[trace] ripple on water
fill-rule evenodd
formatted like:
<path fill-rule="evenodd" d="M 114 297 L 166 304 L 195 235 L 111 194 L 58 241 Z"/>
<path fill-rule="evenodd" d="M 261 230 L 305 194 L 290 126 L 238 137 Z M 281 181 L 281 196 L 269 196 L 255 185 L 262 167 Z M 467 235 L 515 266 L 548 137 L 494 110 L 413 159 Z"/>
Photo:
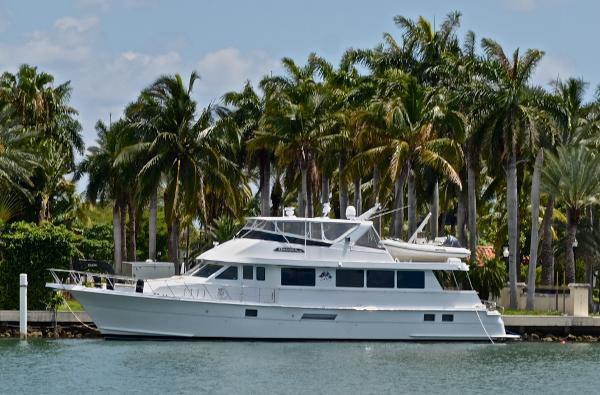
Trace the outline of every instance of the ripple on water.
<path fill-rule="evenodd" d="M 478 393 L 550 393 L 570 392 L 593 393 L 597 391 L 595 380 L 600 364 L 600 344 L 515 343 L 500 345 L 455 343 L 311 342 L 178 342 L 79 340 L 72 339 L 19 341 L 2 339 L 0 343 L 0 374 L 3 393 L 68 393 L 73 392 L 184 393 L 332 393 L 336 394 L 425 393 L 463 394 Z"/>

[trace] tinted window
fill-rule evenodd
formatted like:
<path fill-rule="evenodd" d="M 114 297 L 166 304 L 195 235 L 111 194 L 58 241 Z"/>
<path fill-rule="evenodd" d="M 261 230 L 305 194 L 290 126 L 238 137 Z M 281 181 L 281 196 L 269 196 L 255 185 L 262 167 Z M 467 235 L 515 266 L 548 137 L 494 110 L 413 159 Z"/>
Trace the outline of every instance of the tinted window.
<path fill-rule="evenodd" d="M 367 287 L 378 288 L 394 288 L 394 271 L 378 270 L 367 270 Z"/>
<path fill-rule="evenodd" d="M 425 288 L 425 277 L 423 271 L 397 271 L 397 288 L 420 289 Z"/>
<path fill-rule="evenodd" d="M 355 243 L 355 245 L 360 246 L 372 248 L 377 248 L 381 249 L 384 248 L 379 245 L 379 238 L 376 232 L 373 228 L 370 228 L 367 232 L 360 237 Z"/>
<path fill-rule="evenodd" d="M 442 321 L 447 322 L 453 322 L 453 315 L 451 314 L 443 314 L 442 317 Z"/>
<path fill-rule="evenodd" d="M 324 222 L 322 224 L 324 235 L 327 240 L 333 240 L 337 239 L 345 233 L 351 229 L 357 226 L 356 224 L 348 223 L 344 223 Z"/>
<path fill-rule="evenodd" d="M 279 230 L 285 233 L 289 233 L 302 236 L 306 235 L 306 229 L 308 228 L 304 222 L 292 221 L 287 222 L 278 222 L 278 226 Z"/>
<path fill-rule="evenodd" d="M 441 286 L 445 290 L 472 290 L 466 272 L 462 271 L 440 270 L 433 270 L 434 274 Z"/>
<path fill-rule="evenodd" d="M 424 321 L 432 322 L 435 321 L 435 315 L 433 314 L 424 314 Z"/>
<path fill-rule="evenodd" d="M 194 275 L 194 276 L 206 278 L 210 277 L 213 274 L 219 270 L 224 266 L 221 265 L 211 264 L 207 264 L 198 270 Z"/>
<path fill-rule="evenodd" d="M 248 280 L 252 280 L 253 278 L 253 266 L 245 265 L 243 267 L 243 279 Z"/>
<path fill-rule="evenodd" d="M 265 268 L 263 267 L 258 267 L 257 265 L 256 270 L 256 280 L 261 281 L 265 281 Z"/>
<path fill-rule="evenodd" d="M 337 269 L 336 272 L 336 287 L 364 287 L 364 270 L 346 269 Z"/>
<path fill-rule="evenodd" d="M 315 268 L 281 268 L 281 285 L 296 286 L 315 286 Z"/>
<path fill-rule="evenodd" d="M 217 279 L 234 280 L 238 280 L 238 267 L 236 266 L 231 266 L 224 270 L 223 272 L 216 276 Z"/>

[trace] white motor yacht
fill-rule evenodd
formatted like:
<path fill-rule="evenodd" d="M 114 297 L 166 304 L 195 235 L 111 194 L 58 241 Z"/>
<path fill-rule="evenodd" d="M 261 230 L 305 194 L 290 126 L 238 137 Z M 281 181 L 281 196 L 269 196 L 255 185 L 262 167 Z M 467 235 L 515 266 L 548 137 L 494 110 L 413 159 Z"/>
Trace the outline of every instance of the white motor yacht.
<path fill-rule="evenodd" d="M 70 292 L 83 306 L 104 337 L 157 337 L 255 339 L 401 340 L 474 340 L 503 339 L 514 337 L 506 334 L 501 315 L 481 302 L 476 292 L 470 288 L 467 265 L 458 259 L 450 259 L 444 262 L 417 263 L 396 261 L 383 246 L 371 221 L 353 217 L 347 220 L 323 218 L 296 218 L 288 211 L 284 217 L 250 217 L 241 231 L 231 240 L 216 246 L 199 256 L 197 265 L 185 274 L 167 278 L 135 281 L 130 278 L 52 269 L 54 281 L 46 286 Z"/>

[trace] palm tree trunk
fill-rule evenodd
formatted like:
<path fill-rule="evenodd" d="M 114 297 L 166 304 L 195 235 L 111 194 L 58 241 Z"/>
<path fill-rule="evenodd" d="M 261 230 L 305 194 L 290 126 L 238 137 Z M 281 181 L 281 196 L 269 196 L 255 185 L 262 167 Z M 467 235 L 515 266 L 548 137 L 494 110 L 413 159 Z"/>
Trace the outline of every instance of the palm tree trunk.
<path fill-rule="evenodd" d="M 416 209 L 417 200 L 416 197 L 415 174 L 411 167 L 409 168 L 408 175 L 408 236 L 411 237 L 417 229 Z"/>
<path fill-rule="evenodd" d="M 156 260 L 156 247 L 157 225 L 157 193 L 158 193 L 157 189 L 154 189 L 151 194 L 149 206 L 149 227 L 148 231 L 149 237 L 149 246 L 148 257 L 152 260 Z"/>
<path fill-rule="evenodd" d="M 509 251 L 509 267 L 510 297 L 510 306 L 513 310 L 517 308 L 517 267 L 518 235 L 518 203 L 517 180 L 517 172 L 516 155 L 513 148 L 509 155 L 507 173 L 507 205 L 508 227 Z"/>
<path fill-rule="evenodd" d="M 179 234 L 180 218 L 174 217 L 171 224 L 168 224 L 169 241 L 168 242 L 168 250 L 169 260 L 174 263 L 175 274 L 177 275 L 180 274 L 179 257 Z"/>
<path fill-rule="evenodd" d="M 360 177 L 359 177 L 354 180 L 354 203 L 356 210 L 356 215 L 359 216 L 362 212 L 362 192 L 361 188 L 362 184 Z"/>
<path fill-rule="evenodd" d="M 459 193 L 457 206 L 456 211 L 456 235 L 462 247 L 467 245 L 467 239 L 465 231 L 465 224 L 467 217 L 467 196 L 464 190 Z M 471 251 L 471 259 L 476 259 L 476 252 Z"/>
<path fill-rule="evenodd" d="M 467 212 L 469 239 L 469 248 L 471 252 L 471 261 L 474 262 L 477 258 L 478 235 L 477 228 L 477 201 L 476 197 L 477 191 L 477 170 L 475 160 L 471 159 L 467 161 L 467 193 L 468 197 L 467 204 L 468 202 Z"/>
<path fill-rule="evenodd" d="M 393 217 L 393 236 L 402 239 L 403 237 L 404 211 L 404 188 L 406 181 L 406 172 L 404 168 L 395 182 L 394 216 Z"/>
<path fill-rule="evenodd" d="M 554 284 L 554 253 L 552 243 L 552 229 L 554 206 L 554 197 L 549 194 L 547 204 L 546 206 L 542 223 L 542 250 L 541 254 L 542 274 L 542 284 L 550 286 Z"/>
<path fill-rule="evenodd" d="M 119 204 L 120 210 L 121 239 L 121 252 L 123 259 L 127 259 L 127 234 L 126 230 L 127 216 L 127 206 L 125 201 L 122 198 Z"/>
<path fill-rule="evenodd" d="M 307 209 L 308 205 L 308 185 L 307 175 L 308 173 L 306 167 L 301 167 L 301 189 L 299 199 L 299 217 L 307 217 L 308 215 Z"/>
<path fill-rule="evenodd" d="M 536 272 L 539 238 L 539 215 L 540 193 L 540 182 L 541 170 L 544 158 L 543 155 L 543 149 L 538 149 L 534 165 L 531 187 L 531 201 L 532 205 L 531 212 L 531 227 L 530 250 L 530 256 L 528 272 L 527 299 L 527 309 L 532 311 L 534 307 L 536 280 Z"/>
<path fill-rule="evenodd" d="M 376 166 L 374 166 L 373 171 L 373 202 L 372 207 L 379 203 L 379 195 L 381 180 L 381 176 L 379 168 Z M 378 217 L 373 219 L 373 223 L 375 228 L 378 233 L 381 233 L 381 219 L 382 218 Z"/>
<path fill-rule="evenodd" d="M 340 216 L 341 220 L 346 218 L 345 214 L 349 199 L 348 196 L 348 186 L 346 180 L 345 173 L 347 161 L 347 154 L 344 150 L 340 153 L 339 164 L 339 196 Z"/>
<path fill-rule="evenodd" d="M 306 193 L 307 198 L 306 203 L 307 201 L 307 217 L 310 218 L 314 217 L 314 198 L 313 200 L 314 194 L 313 188 L 314 182 L 313 183 L 314 167 L 314 163 L 309 163 L 309 166 L 306 177 L 307 177 L 306 184 L 307 182 L 307 195 Z"/>
<path fill-rule="evenodd" d="M 116 200 L 113 207 L 113 246 L 114 250 L 113 253 L 114 266 L 116 274 L 122 274 L 122 253 L 121 246 L 122 242 L 121 233 L 121 223 L 120 208 Z"/>
<path fill-rule="evenodd" d="M 321 204 L 324 205 L 329 202 L 329 196 L 330 192 L 329 187 L 329 177 L 323 172 L 322 176 L 321 177 Z"/>
<path fill-rule="evenodd" d="M 136 223 L 136 210 L 132 202 L 132 198 L 129 198 L 127 204 L 127 208 L 129 219 L 126 229 L 127 233 L 127 243 L 128 241 L 127 250 L 128 254 L 127 257 L 128 261 L 133 262 L 137 261 L 136 252 L 136 237 L 135 233 Z"/>
<path fill-rule="evenodd" d="M 270 204 L 270 165 L 269 156 L 266 151 L 261 153 L 260 158 L 259 172 L 260 174 L 260 186 L 261 216 L 269 216 Z"/>
<path fill-rule="evenodd" d="M 432 199 L 431 204 L 431 211 L 430 228 L 431 238 L 434 239 L 439 236 L 438 235 L 439 208 L 439 180 L 436 176 L 434 183 L 434 187 Z"/>
<path fill-rule="evenodd" d="M 42 192 L 41 196 L 40 209 L 38 215 L 38 223 L 42 223 L 44 221 L 48 219 L 49 196 L 46 192 Z"/>
<path fill-rule="evenodd" d="M 567 284 L 575 282 L 575 257 L 573 247 L 576 238 L 578 217 L 577 219 L 577 213 L 572 209 L 567 209 L 567 235 L 565 248 L 566 250 L 566 278 Z"/>

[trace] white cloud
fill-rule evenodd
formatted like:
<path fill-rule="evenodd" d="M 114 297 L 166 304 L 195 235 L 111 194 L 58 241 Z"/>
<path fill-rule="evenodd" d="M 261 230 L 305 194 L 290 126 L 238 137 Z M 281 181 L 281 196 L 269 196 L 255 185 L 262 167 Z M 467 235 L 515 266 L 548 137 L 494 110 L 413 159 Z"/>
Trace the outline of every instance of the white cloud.
<path fill-rule="evenodd" d="M 98 18 L 94 17 L 83 18 L 79 19 L 71 17 L 65 17 L 55 21 L 54 26 L 56 28 L 63 31 L 70 30 L 74 30 L 80 33 L 88 31 L 93 28 L 98 24 Z"/>
<path fill-rule="evenodd" d="M 242 53 L 238 48 L 224 48 L 207 54 L 199 61 L 197 67 L 198 71 L 201 76 L 201 84 L 207 95 L 217 98 L 227 91 L 240 89 L 246 80 L 256 81 L 278 68 L 279 65 L 277 61 L 261 51 L 255 51 L 248 53 Z"/>

